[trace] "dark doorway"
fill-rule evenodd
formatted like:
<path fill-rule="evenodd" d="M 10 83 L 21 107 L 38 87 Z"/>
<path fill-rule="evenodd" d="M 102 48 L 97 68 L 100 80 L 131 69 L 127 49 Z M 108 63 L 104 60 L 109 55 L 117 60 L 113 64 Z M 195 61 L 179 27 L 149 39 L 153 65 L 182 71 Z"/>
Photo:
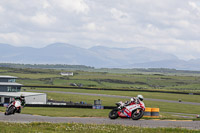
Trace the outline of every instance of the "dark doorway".
<path fill-rule="evenodd" d="M 4 103 L 9 103 L 10 102 L 10 98 L 4 98 Z"/>

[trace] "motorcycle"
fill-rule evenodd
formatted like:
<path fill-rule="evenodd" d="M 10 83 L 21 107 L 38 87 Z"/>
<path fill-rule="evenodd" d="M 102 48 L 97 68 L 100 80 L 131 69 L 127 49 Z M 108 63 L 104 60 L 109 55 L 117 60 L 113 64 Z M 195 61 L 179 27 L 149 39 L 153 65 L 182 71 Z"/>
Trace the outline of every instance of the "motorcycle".
<path fill-rule="evenodd" d="M 9 115 L 17 113 L 20 113 L 21 109 L 21 101 L 19 100 L 15 100 L 11 102 L 10 103 L 7 107 L 6 110 L 5 115 Z"/>
<path fill-rule="evenodd" d="M 132 120 L 138 120 L 142 118 L 144 114 L 145 108 L 145 106 L 143 102 L 141 101 L 136 102 L 138 103 L 131 104 L 127 106 L 124 106 L 126 105 L 122 102 L 118 102 L 116 103 L 117 107 L 118 108 L 114 108 L 109 114 L 109 118 L 112 119 L 117 119 L 118 117 L 125 118 L 132 118 Z"/>

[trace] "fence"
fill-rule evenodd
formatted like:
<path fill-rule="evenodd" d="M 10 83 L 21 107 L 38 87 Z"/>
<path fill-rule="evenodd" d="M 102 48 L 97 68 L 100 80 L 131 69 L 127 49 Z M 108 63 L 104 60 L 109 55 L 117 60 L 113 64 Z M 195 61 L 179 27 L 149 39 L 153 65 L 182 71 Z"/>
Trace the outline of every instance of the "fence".
<path fill-rule="evenodd" d="M 58 105 L 44 104 L 26 104 L 25 107 L 48 107 L 63 108 L 87 108 L 91 109 L 94 107 L 91 105 L 69 105 L 71 104 L 67 105 L 69 104 L 65 105 Z M 104 109 L 112 109 L 116 107 L 117 106 L 104 106 Z M 3 106 L 5 104 L 0 104 L 0 106 Z"/>

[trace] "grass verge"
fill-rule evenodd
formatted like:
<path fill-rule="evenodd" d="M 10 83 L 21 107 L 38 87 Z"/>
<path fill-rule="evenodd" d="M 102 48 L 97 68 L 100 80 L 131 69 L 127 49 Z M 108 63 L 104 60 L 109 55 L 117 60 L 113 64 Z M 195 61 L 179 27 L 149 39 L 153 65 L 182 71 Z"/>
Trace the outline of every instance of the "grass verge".
<path fill-rule="evenodd" d="M 95 96 L 80 95 L 74 94 L 65 94 L 51 93 L 47 93 L 49 99 L 59 100 L 70 101 L 76 102 L 83 101 L 88 103 L 93 104 L 95 99 L 101 99 L 102 101 L 102 105 L 105 106 L 115 106 L 115 103 L 119 101 L 125 101 L 130 99 L 115 98 L 111 97 Z M 174 103 L 163 102 L 157 101 L 144 101 L 146 107 L 156 108 L 160 108 L 160 111 L 167 112 L 185 113 L 192 114 L 198 114 L 200 109 L 200 106 L 188 104 Z"/>
<path fill-rule="evenodd" d="M 0 132 L 5 132 L 3 133 L 11 132 L 20 133 L 35 132 L 48 133 L 52 133 L 56 132 L 57 133 L 61 132 L 86 133 L 114 133 L 118 132 L 135 133 L 143 133 L 141 132 L 148 133 L 175 133 L 173 132 L 180 133 L 196 133 L 200 132 L 200 130 L 192 130 L 177 128 L 146 128 L 130 126 L 118 125 L 105 125 L 87 124 L 67 123 L 55 123 L 57 124 L 49 123 L 40 123 L 36 122 L 32 123 L 6 123 L 0 122 Z"/>
<path fill-rule="evenodd" d="M 72 108 L 61 108 L 39 107 L 26 107 L 22 109 L 22 114 L 40 115 L 43 116 L 60 117 L 101 117 L 108 118 L 108 115 L 111 110 L 112 109 L 90 109 Z M 173 120 L 200 120 L 196 118 L 195 119 L 195 115 L 184 114 L 180 114 L 178 115 L 175 113 L 164 113 L 160 112 L 160 117 L 158 118 L 154 118 L 144 117 L 141 119 L 150 119 Z M 6 107 L 0 107 L 0 112 L 5 112 Z"/>

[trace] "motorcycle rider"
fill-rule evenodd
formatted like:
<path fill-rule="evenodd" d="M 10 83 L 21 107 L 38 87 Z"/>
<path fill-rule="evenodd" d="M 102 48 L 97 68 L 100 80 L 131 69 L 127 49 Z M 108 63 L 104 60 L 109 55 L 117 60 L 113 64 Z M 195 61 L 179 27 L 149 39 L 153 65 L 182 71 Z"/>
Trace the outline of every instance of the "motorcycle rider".
<path fill-rule="evenodd" d="M 111 119 L 115 119 L 119 117 L 124 118 L 132 118 L 134 120 L 138 120 L 142 118 L 144 114 L 145 108 L 145 104 L 143 102 L 144 97 L 141 95 L 137 95 L 137 97 L 134 97 L 129 100 L 131 101 L 127 101 L 124 103 L 121 101 L 116 103 L 117 107 L 118 108 L 114 108 L 109 114 L 109 118 Z"/>
<path fill-rule="evenodd" d="M 25 99 L 26 98 L 22 95 L 19 96 L 21 97 L 15 97 L 13 101 L 15 100 L 19 100 L 21 102 L 21 106 L 24 107 L 26 102 Z M 21 113 L 21 107 L 15 112 L 20 113 Z"/>

